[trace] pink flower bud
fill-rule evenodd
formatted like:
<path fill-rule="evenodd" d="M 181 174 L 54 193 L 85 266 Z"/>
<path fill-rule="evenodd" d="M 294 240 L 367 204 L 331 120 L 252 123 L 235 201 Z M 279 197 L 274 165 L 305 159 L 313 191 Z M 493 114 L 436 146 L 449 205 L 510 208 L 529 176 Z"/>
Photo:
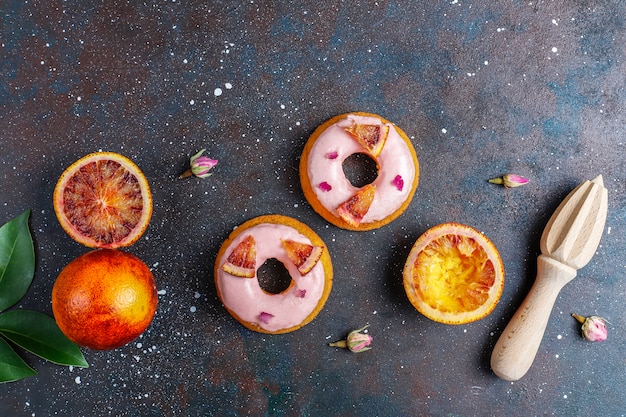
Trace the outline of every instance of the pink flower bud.
<path fill-rule="evenodd" d="M 371 348 L 370 345 L 373 340 L 372 336 L 368 334 L 360 333 L 357 331 L 353 331 L 348 335 L 347 341 L 348 349 L 353 352 L 360 352 L 372 349 Z"/>
<path fill-rule="evenodd" d="M 510 173 L 503 175 L 505 176 L 489 179 L 490 183 L 498 184 L 502 184 L 506 188 L 512 188 L 521 186 L 526 184 L 530 181 L 528 179 L 519 175 Z"/>
<path fill-rule="evenodd" d="M 582 324 L 581 329 L 583 338 L 589 341 L 596 341 L 600 342 L 606 340 L 608 336 L 608 331 L 606 325 L 606 321 L 603 317 L 595 316 L 584 317 L 576 314 L 572 314 L 573 317 Z"/>
<path fill-rule="evenodd" d="M 201 149 L 197 154 L 193 155 L 190 159 L 190 169 L 184 173 L 178 178 L 184 178 L 193 175 L 199 178 L 206 178 L 212 174 L 210 171 L 213 167 L 217 165 L 218 161 L 201 155 L 204 153 L 205 149 Z"/>
<path fill-rule="evenodd" d="M 200 151 L 190 159 L 190 163 L 192 172 L 196 177 L 203 178 L 207 177 L 211 175 L 210 171 L 218 162 L 217 160 L 211 159 L 205 156 L 201 156 L 205 149 L 203 149 Z"/>
<path fill-rule="evenodd" d="M 373 337 L 365 333 L 360 333 L 369 326 L 365 326 L 361 328 L 353 331 L 349 333 L 347 339 L 331 343 L 328 345 L 333 347 L 348 348 L 352 352 L 357 353 L 366 351 L 371 349 L 370 345 L 373 341 Z"/>

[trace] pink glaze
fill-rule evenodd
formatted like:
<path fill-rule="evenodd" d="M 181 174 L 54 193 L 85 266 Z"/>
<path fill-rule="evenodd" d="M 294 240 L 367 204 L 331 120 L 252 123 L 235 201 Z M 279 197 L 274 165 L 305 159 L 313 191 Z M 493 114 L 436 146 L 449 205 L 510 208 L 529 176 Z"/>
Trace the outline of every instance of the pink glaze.
<path fill-rule="evenodd" d="M 325 273 L 323 263 L 319 261 L 308 274 L 301 276 L 296 267 L 289 259 L 281 243 L 281 239 L 287 239 L 305 243 L 312 244 L 310 240 L 295 229 L 289 226 L 278 224 L 263 223 L 252 227 L 246 230 L 234 239 L 218 261 L 220 266 L 224 263 L 234 247 L 248 235 L 252 235 L 257 245 L 257 252 L 256 261 L 257 269 L 268 259 L 273 258 L 283 263 L 292 278 L 292 285 L 282 293 L 276 294 L 268 293 L 261 289 L 257 278 L 243 278 L 230 275 L 219 268 L 216 279 L 219 287 L 223 304 L 241 320 L 257 324 L 262 328 L 268 331 L 276 331 L 296 326 L 306 319 L 315 309 L 323 295 L 325 284 Z"/>
<path fill-rule="evenodd" d="M 343 168 L 343 161 L 352 154 L 367 152 L 343 129 L 353 123 L 362 124 L 381 124 L 381 120 L 375 117 L 367 117 L 349 114 L 346 118 L 331 126 L 319 135 L 310 152 L 308 162 L 308 175 L 313 189 L 319 202 L 328 210 L 334 213 L 337 207 L 355 194 L 359 189 L 353 186 L 346 177 Z M 411 151 L 406 143 L 396 130 L 393 124 L 389 124 L 389 135 L 381 153 L 377 159 L 379 170 L 378 176 L 374 182 L 376 189 L 374 200 L 369 210 L 363 218 L 362 223 L 367 223 L 381 220 L 394 213 L 410 195 L 415 178 L 416 170 Z M 326 183 L 333 189 L 325 191 L 328 187 L 319 185 Z M 403 184 L 402 187 L 397 186 L 401 180 Z M 337 156 L 331 159 L 328 155 Z"/>

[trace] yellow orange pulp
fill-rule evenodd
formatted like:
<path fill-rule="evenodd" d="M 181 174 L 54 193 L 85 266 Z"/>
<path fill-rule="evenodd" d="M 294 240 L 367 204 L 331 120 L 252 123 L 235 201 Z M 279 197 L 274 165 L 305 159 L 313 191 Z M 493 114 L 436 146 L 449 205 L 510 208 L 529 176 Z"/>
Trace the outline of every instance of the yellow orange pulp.
<path fill-rule="evenodd" d="M 502 293 L 504 282 L 504 267 L 500 256 L 495 246 L 484 234 L 469 226 L 457 223 L 444 223 L 430 229 L 420 236 L 410 252 L 403 271 L 403 279 L 405 291 L 410 301 L 417 310 L 427 317 L 437 322 L 449 324 L 463 324 L 478 320 L 488 315 L 495 307 Z"/>

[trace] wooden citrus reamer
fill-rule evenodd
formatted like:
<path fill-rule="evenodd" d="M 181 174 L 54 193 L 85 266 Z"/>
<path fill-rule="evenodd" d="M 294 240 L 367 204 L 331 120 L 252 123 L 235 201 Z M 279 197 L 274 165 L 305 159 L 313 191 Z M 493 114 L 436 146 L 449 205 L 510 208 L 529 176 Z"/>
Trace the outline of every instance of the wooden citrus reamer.
<path fill-rule="evenodd" d="M 602 235 L 607 215 L 608 201 L 608 193 L 603 184 L 601 175 L 590 181 L 584 181 L 567 196 L 557 208 L 545 227 L 540 242 L 541 254 L 538 258 L 537 277 L 529 293 L 504 330 L 494 348 L 491 358 L 491 367 L 495 374 L 506 380 L 514 381 L 524 376 L 532 364 L 542 339 L 555 301 L 561 289 L 577 275 L 577 270 L 586 265 L 595 253 Z"/>

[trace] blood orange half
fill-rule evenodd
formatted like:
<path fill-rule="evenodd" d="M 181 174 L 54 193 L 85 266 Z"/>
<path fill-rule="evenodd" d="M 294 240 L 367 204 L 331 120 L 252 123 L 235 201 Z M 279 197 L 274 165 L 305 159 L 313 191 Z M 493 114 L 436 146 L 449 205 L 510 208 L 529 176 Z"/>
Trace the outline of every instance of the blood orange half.
<path fill-rule="evenodd" d="M 504 266 L 496 247 L 484 234 L 469 226 L 456 223 L 444 223 L 430 229 L 420 236 L 410 252 L 403 271 L 403 280 L 406 293 L 410 301 L 417 310 L 427 317 L 437 322 L 449 324 L 464 324 L 478 320 L 488 315 L 495 307 L 500 298 L 504 284 Z"/>
<path fill-rule="evenodd" d="M 53 196 L 54 210 L 63 229 L 76 241 L 86 246 L 96 248 L 115 248 L 128 246 L 137 241 L 146 230 L 152 215 L 152 196 L 148 182 L 141 170 L 129 158 L 113 152 L 100 152 L 87 155 L 76 161 L 63 172 L 56 185 Z"/>

